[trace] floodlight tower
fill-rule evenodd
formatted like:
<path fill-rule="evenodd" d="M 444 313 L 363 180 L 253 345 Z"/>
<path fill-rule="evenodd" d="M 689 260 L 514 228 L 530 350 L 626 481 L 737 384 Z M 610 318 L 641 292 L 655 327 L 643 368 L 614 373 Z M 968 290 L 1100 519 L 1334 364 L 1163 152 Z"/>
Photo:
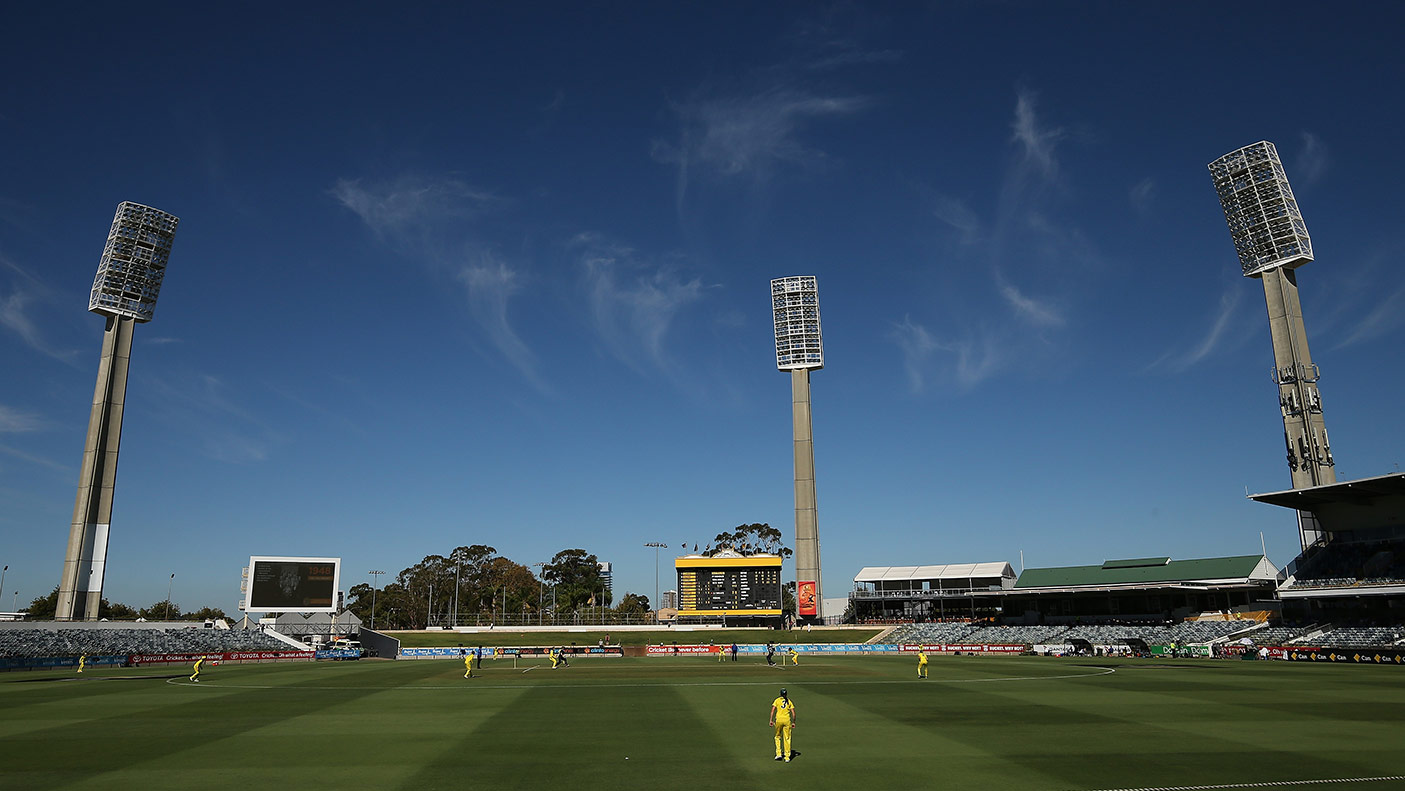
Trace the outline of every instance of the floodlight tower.
<path fill-rule="evenodd" d="M 810 371 L 823 368 L 823 354 L 816 278 L 811 275 L 772 279 L 771 284 L 777 367 L 791 373 L 793 416 L 794 490 L 796 543 L 797 614 L 801 619 L 810 620 L 820 616 L 819 603 L 822 596 L 811 416 Z"/>
<path fill-rule="evenodd" d="M 1295 268 L 1313 260 L 1312 243 L 1274 144 L 1265 140 L 1226 154 L 1208 165 L 1245 276 L 1262 280 L 1266 298 L 1275 362 L 1273 377 L 1277 386 L 1291 478 L 1294 489 L 1335 483 L 1334 461 L 1325 427 L 1321 397 L 1318 389 L 1319 369 L 1311 360 L 1296 280 Z M 1322 536 L 1313 513 L 1298 511 L 1300 539 L 1304 550 Z"/>
<path fill-rule="evenodd" d="M 56 616 L 58 620 L 97 620 L 101 600 L 123 413 L 134 325 L 152 319 L 178 222 L 176 216 L 136 203 L 124 202 L 118 205 L 91 292 L 89 310 L 106 317 L 103 345 L 70 534 L 59 591 Z"/>

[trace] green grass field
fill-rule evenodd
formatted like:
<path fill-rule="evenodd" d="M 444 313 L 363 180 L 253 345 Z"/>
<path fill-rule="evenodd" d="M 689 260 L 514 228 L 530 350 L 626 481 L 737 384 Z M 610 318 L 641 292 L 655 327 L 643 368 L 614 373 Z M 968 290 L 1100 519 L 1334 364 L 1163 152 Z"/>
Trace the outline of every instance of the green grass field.
<path fill-rule="evenodd" d="M 0 789 L 228 789 L 316 787 L 395 789 L 517 788 L 554 791 L 575 788 L 858 789 L 925 788 L 1067 790 L 1173 787 L 1243 787 L 1257 783 L 1405 776 L 1405 673 L 1400 668 L 1195 660 L 1086 661 L 1038 658 L 933 657 L 930 681 L 917 681 L 913 660 L 895 657 L 804 657 L 799 667 L 769 668 L 757 660 L 718 664 L 713 658 L 579 659 L 562 671 L 535 660 L 485 662 L 481 678 L 465 680 L 461 663 L 444 659 L 209 667 L 197 686 L 184 679 L 187 668 L 22 673 L 0 675 Z M 783 684 L 797 705 L 796 761 L 774 763 L 768 706 Z M 1405 789 L 1405 779 L 1302 785 L 1314 789 Z"/>

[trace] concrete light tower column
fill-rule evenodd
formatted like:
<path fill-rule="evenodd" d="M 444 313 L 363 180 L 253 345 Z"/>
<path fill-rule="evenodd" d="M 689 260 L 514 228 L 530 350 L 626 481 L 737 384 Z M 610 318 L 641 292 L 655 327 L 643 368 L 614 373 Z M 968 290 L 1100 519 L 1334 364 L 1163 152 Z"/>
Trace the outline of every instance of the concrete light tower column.
<path fill-rule="evenodd" d="M 1208 166 L 1223 208 L 1244 276 L 1261 278 L 1266 298 L 1275 363 L 1273 377 L 1277 387 L 1293 488 L 1303 488 L 1336 482 L 1334 461 L 1325 427 L 1321 397 L 1317 385 L 1321 373 L 1311 360 L 1295 275 L 1296 268 L 1313 260 L 1311 239 L 1273 143 L 1262 141 L 1222 156 Z M 1313 513 L 1298 511 L 1300 540 L 1304 550 L 1322 536 Z"/>
<path fill-rule="evenodd" d="M 125 201 L 118 206 L 90 296 L 89 310 L 106 317 L 103 345 L 70 534 L 60 585 L 56 616 L 57 620 L 97 620 L 101 600 L 132 339 L 135 324 L 151 320 L 179 219 L 165 212 Z"/>
<path fill-rule="evenodd" d="M 811 414 L 810 371 L 823 368 L 823 354 L 816 277 L 798 276 L 771 280 L 774 326 L 778 369 L 790 371 L 792 384 L 795 522 L 796 536 L 797 616 L 805 620 L 817 619 L 821 615 L 820 604 L 822 597 L 820 551 L 817 527 L 817 512 Z"/>

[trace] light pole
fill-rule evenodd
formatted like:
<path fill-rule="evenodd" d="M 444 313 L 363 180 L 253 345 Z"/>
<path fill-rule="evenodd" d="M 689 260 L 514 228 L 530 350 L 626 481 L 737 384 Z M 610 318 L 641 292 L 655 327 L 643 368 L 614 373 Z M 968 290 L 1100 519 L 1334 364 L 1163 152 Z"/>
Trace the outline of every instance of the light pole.
<path fill-rule="evenodd" d="M 372 570 L 368 572 L 373 578 L 373 607 L 371 615 L 371 629 L 374 630 L 375 624 L 376 592 L 378 587 L 378 582 L 377 577 L 386 573 L 384 570 Z"/>
<path fill-rule="evenodd" d="M 175 573 L 171 573 L 168 585 L 168 595 L 165 604 L 165 615 L 164 620 L 169 620 L 170 607 L 173 584 Z"/>
<path fill-rule="evenodd" d="M 824 367 L 821 325 L 816 277 L 812 276 L 793 276 L 771 280 L 777 367 L 791 374 L 794 466 L 794 492 L 796 543 L 794 556 L 797 579 L 797 616 L 809 622 L 821 614 L 817 606 L 822 595 L 820 551 L 817 526 L 817 513 L 810 385 L 811 372 Z"/>
<path fill-rule="evenodd" d="M 456 565 L 455 587 L 453 605 L 453 621 L 452 626 L 457 628 L 458 614 L 458 605 L 461 574 L 462 558 L 460 557 Z"/>
<path fill-rule="evenodd" d="M 8 569 L 8 565 L 4 565 L 3 569 L 0 569 L 0 595 L 3 595 L 4 578 L 7 573 Z"/>
<path fill-rule="evenodd" d="M 658 619 L 657 613 L 659 606 L 659 555 L 658 550 L 667 546 L 666 544 L 658 542 L 648 542 L 643 546 L 655 548 L 656 554 L 656 574 L 655 597 L 651 603 L 654 610 L 655 623 Z"/>
<path fill-rule="evenodd" d="M 542 568 L 538 575 L 539 589 L 538 626 L 542 624 L 543 587 L 543 582 L 544 570 L 547 564 L 543 562 L 530 564 L 533 566 Z"/>

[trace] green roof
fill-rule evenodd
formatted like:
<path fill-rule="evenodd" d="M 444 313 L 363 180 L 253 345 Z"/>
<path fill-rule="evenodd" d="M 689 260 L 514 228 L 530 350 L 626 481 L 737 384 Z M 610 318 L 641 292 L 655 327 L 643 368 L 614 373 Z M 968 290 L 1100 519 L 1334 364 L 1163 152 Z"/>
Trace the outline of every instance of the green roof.
<path fill-rule="evenodd" d="M 1148 564 L 1146 559 L 1131 561 L 1109 561 L 1100 565 L 1029 569 L 1023 570 L 1015 584 L 1014 589 L 1055 587 L 1091 586 L 1164 582 L 1168 583 L 1215 579 L 1247 579 L 1262 560 L 1262 556 L 1235 556 L 1231 557 L 1185 560 L 1177 561 L 1157 558 L 1155 564 Z"/>

